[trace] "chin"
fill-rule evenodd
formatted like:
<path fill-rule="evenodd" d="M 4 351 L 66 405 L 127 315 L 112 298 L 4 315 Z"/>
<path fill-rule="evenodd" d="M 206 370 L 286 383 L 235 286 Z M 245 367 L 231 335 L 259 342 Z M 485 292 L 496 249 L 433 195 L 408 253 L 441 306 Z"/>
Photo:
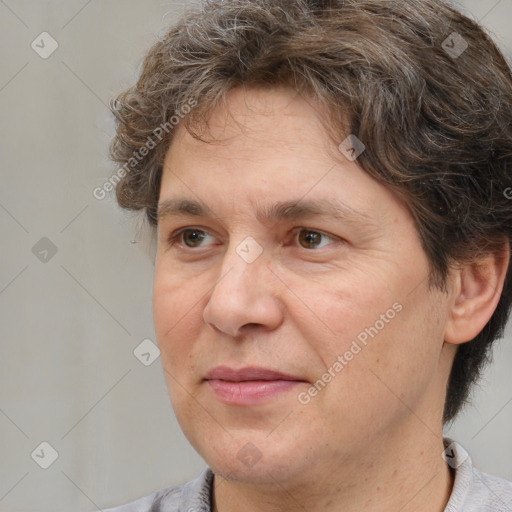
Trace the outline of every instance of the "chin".
<path fill-rule="evenodd" d="M 290 465 L 286 465 L 268 461 L 264 462 L 263 459 L 251 467 L 236 460 L 227 461 L 223 460 L 218 463 L 213 462 L 208 464 L 215 474 L 227 480 L 233 481 L 246 484 L 263 485 L 274 485 L 279 482 L 284 482 L 293 477 L 293 471 Z"/>
<path fill-rule="evenodd" d="M 203 436 L 201 442 L 192 444 L 214 473 L 225 479 L 249 484 L 270 485 L 289 480 L 300 476 L 309 464 L 306 460 L 296 460 L 297 455 L 302 456 L 303 452 L 299 446 L 290 446 L 267 438 L 269 432 L 256 432 L 250 435 L 231 436 L 225 432 L 223 438 L 206 443 Z"/>

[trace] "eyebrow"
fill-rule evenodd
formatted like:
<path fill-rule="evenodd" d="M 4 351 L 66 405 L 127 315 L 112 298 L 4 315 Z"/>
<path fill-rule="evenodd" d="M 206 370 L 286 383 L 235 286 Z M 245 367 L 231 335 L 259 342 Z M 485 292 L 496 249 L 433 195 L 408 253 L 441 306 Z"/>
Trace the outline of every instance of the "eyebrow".
<path fill-rule="evenodd" d="M 307 200 L 299 199 L 279 202 L 258 209 L 254 215 L 262 224 L 270 224 L 282 220 L 293 220 L 316 217 L 329 217 L 351 223 L 357 223 L 374 224 L 370 215 L 364 211 L 358 211 L 339 201 L 313 199 Z M 180 216 L 187 216 L 219 218 L 215 215 L 212 215 L 210 209 L 202 202 L 182 197 L 163 200 L 158 204 L 157 217 L 158 222 L 165 218 Z"/>

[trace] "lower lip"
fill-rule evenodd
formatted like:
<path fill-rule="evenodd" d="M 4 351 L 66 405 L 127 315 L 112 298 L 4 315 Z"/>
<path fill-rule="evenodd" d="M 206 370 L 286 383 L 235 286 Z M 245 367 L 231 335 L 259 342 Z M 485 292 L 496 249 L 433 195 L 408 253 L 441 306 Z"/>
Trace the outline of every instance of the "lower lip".
<path fill-rule="evenodd" d="M 249 405 L 258 403 L 267 400 L 292 389 L 300 383 L 299 381 L 277 380 L 244 381 L 236 382 L 213 379 L 207 381 L 216 396 L 222 401 L 226 403 L 240 405 Z"/>

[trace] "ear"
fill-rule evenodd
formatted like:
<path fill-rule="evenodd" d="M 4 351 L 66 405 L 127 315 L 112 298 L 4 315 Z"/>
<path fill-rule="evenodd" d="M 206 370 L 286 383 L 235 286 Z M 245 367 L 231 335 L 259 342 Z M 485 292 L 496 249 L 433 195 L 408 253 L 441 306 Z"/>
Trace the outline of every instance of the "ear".
<path fill-rule="evenodd" d="M 472 340 L 481 332 L 495 311 L 501 295 L 510 259 L 510 249 L 507 241 L 500 249 L 461 268 L 457 269 L 452 277 L 452 285 L 450 307 L 446 324 L 444 339 L 448 344 L 460 344 Z"/>

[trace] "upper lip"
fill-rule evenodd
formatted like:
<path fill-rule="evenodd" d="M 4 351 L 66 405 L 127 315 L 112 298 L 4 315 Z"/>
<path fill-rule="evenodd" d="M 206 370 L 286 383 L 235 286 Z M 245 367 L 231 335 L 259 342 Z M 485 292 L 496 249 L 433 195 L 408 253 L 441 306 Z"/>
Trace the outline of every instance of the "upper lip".
<path fill-rule="evenodd" d="M 277 380 L 304 381 L 301 378 L 288 374 L 260 367 L 246 367 L 239 369 L 235 369 L 225 366 L 217 366 L 209 371 L 204 380 L 214 380 L 212 379 L 236 382 L 262 380 Z"/>

